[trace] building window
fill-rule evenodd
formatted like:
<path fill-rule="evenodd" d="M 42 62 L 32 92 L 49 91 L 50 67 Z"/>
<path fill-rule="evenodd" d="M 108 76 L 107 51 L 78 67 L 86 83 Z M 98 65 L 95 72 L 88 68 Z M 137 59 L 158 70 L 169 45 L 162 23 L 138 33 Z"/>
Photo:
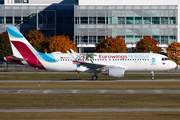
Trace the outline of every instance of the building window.
<path fill-rule="evenodd" d="M 11 17 L 6 17 L 6 24 L 13 24 L 13 18 Z"/>
<path fill-rule="evenodd" d="M 89 43 L 96 43 L 96 36 L 89 36 Z"/>
<path fill-rule="evenodd" d="M 57 17 L 57 24 L 63 24 L 63 20 L 64 22 L 63 18 L 64 17 Z"/>
<path fill-rule="evenodd" d="M 169 36 L 169 44 L 174 43 L 172 42 L 177 42 L 177 37 L 175 36 Z"/>
<path fill-rule="evenodd" d="M 72 24 L 72 17 L 65 17 L 64 23 L 67 24 Z"/>
<path fill-rule="evenodd" d="M 125 36 L 120 36 L 121 37 L 125 42 Z"/>
<path fill-rule="evenodd" d="M 126 36 L 126 38 L 125 43 L 130 44 L 134 44 L 133 36 Z"/>
<path fill-rule="evenodd" d="M 14 3 L 28 3 L 28 0 L 14 0 Z"/>
<path fill-rule="evenodd" d="M 36 24 L 36 23 L 37 19 L 36 21 L 37 14 L 36 13 L 32 13 L 30 16 L 30 23 L 32 24 Z"/>
<path fill-rule="evenodd" d="M 55 18 L 53 17 L 48 17 L 47 20 L 47 24 L 52 24 L 50 25 L 55 24 Z M 72 19 L 71 21 L 70 25 L 72 23 Z"/>
<path fill-rule="evenodd" d="M 21 17 L 17 17 L 13 18 L 15 19 L 15 24 L 20 24 L 21 22 Z"/>
<path fill-rule="evenodd" d="M 168 17 L 161 17 L 161 24 L 168 24 Z"/>
<path fill-rule="evenodd" d="M 118 24 L 125 24 L 125 17 L 118 17 Z"/>
<path fill-rule="evenodd" d="M 160 24 L 160 18 L 158 17 L 152 17 L 152 24 Z"/>
<path fill-rule="evenodd" d="M 81 17 L 81 24 L 88 24 L 88 17 Z"/>
<path fill-rule="evenodd" d="M 168 36 L 161 36 L 161 44 L 168 44 Z"/>
<path fill-rule="evenodd" d="M 105 17 L 98 17 L 98 24 L 105 24 Z"/>
<path fill-rule="evenodd" d="M 4 4 L 4 0 L 0 0 L 0 4 Z"/>
<path fill-rule="evenodd" d="M 169 20 L 169 24 L 176 24 L 176 17 L 170 17 Z"/>
<path fill-rule="evenodd" d="M 135 17 L 135 24 L 142 24 L 142 17 Z"/>
<path fill-rule="evenodd" d="M 81 39 L 82 40 L 81 43 L 88 43 L 88 36 L 82 36 Z"/>
<path fill-rule="evenodd" d="M 151 24 L 151 17 L 143 17 L 143 24 Z"/>
<path fill-rule="evenodd" d="M 78 44 L 79 44 L 79 36 L 75 36 L 75 43 Z"/>
<path fill-rule="evenodd" d="M 96 17 L 89 17 L 89 24 L 96 24 Z"/>
<path fill-rule="evenodd" d="M 0 24 L 4 24 L 4 17 L 0 17 Z"/>
<path fill-rule="evenodd" d="M 79 17 L 75 17 L 75 24 L 79 24 Z M 59 18 L 60 18 L 60 17 L 59 16 Z M 62 24 L 63 24 L 63 23 L 62 22 Z"/>
<path fill-rule="evenodd" d="M 104 37 L 105 39 L 105 36 L 98 36 L 98 42 L 99 44 Z"/>
<path fill-rule="evenodd" d="M 106 24 L 117 24 L 117 17 L 106 17 Z"/>
<path fill-rule="evenodd" d="M 126 17 L 126 24 L 133 24 L 134 18 L 132 17 Z"/>
<path fill-rule="evenodd" d="M 152 40 L 153 39 L 159 43 L 160 43 L 160 36 L 152 36 Z"/>
<path fill-rule="evenodd" d="M 142 40 L 142 36 L 135 36 L 135 43 L 139 42 L 140 40 L 141 38 Z"/>
<path fill-rule="evenodd" d="M 23 24 L 29 24 L 30 22 L 29 17 L 23 17 Z"/>

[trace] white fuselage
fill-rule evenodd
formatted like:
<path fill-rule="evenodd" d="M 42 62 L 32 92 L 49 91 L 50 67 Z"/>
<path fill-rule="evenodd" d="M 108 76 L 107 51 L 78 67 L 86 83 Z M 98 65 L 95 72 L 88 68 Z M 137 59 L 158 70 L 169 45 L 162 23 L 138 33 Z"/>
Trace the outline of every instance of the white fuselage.
<path fill-rule="evenodd" d="M 94 57 L 89 59 L 85 58 L 87 57 L 82 57 L 83 61 L 84 62 L 88 62 L 96 64 L 107 65 L 117 67 L 121 67 L 125 68 L 126 71 L 159 71 L 168 70 L 172 69 L 176 67 L 176 63 L 170 60 L 168 60 L 166 56 L 160 54 L 150 53 L 93 53 Z M 89 68 L 87 68 L 83 66 L 77 66 L 77 64 L 73 64 L 73 62 L 69 55 L 65 53 L 52 53 L 52 54 L 54 57 L 54 59 L 43 59 L 40 57 L 42 59 L 39 59 L 40 61 L 47 70 L 66 71 L 73 71 L 88 72 Z M 72 55 L 76 58 L 76 56 L 85 56 L 86 54 L 73 53 Z M 55 62 L 52 61 L 57 61 Z"/>

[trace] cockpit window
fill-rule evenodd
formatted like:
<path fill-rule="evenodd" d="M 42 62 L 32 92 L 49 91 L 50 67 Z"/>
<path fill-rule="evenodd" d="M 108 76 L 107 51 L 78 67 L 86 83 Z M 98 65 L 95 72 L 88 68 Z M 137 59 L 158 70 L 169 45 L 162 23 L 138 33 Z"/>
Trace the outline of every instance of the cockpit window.
<path fill-rule="evenodd" d="M 169 58 L 162 58 L 162 62 L 163 61 L 169 60 Z"/>

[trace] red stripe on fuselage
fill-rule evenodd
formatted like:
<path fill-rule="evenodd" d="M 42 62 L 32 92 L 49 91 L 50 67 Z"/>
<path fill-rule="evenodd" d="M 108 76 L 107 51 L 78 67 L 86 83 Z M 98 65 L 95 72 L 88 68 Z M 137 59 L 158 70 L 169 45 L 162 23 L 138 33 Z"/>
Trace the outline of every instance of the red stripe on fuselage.
<path fill-rule="evenodd" d="M 26 58 L 26 61 L 30 66 L 42 69 L 45 69 L 46 70 L 44 66 L 42 64 L 33 53 L 28 47 L 27 45 L 21 42 L 17 41 L 11 41 L 12 43 L 23 57 L 25 60 Z"/>

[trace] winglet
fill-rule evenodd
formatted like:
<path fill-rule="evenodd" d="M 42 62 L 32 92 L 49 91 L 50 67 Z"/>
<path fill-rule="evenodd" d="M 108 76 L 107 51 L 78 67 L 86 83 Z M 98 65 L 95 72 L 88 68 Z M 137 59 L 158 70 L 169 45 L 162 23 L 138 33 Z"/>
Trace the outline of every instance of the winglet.
<path fill-rule="evenodd" d="M 76 53 L 71 49 L 70 49 L 71 53 Z"/>
<path fill-rule="evenodd" d="M 67 50 L 67 52 L 70 57 L 74 62 L 77 61 L 71 53 Z"/>

